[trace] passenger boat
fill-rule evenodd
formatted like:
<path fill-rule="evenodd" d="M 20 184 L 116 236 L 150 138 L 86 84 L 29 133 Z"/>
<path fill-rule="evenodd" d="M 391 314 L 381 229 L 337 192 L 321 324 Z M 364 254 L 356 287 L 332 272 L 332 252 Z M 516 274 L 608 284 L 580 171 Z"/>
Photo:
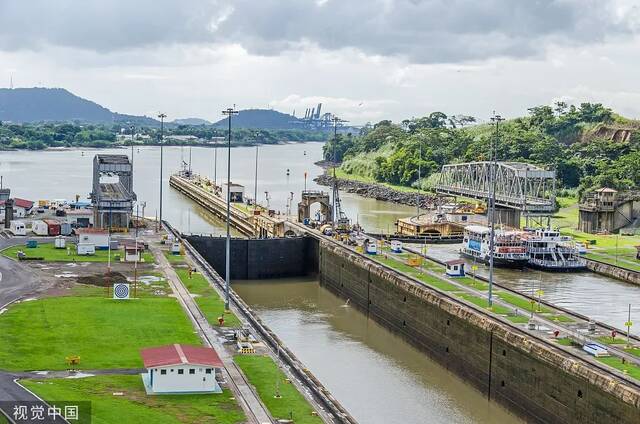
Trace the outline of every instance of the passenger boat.
<path fill-rule="evenodd" d="M 552 271 L 579 271 L 586 268 L 586 260 L 580 256 L 579 249 L 573 241 L 571 237 L 566 236 L 562 236 L 558 230 L 538 228 L 538 229 L 527 231 L 524 237 L 525 246 L 529 255 L 529 266 L 540 269 Z"/>
<path fill-rule="evenodd" d="M 496 228 L 494 240 L 494 266 L 499 267 L 522 268 L 527 265 L 529 257 L 522 240 L 522 232 L 518 231 L 509 231 Z M 469 225 L 464 228 L 463 245 L 460 250 L 461 254 L 482 263 L 488 264 L 490 259 L 490 228 L 485 226 L 477 225 Z"/>

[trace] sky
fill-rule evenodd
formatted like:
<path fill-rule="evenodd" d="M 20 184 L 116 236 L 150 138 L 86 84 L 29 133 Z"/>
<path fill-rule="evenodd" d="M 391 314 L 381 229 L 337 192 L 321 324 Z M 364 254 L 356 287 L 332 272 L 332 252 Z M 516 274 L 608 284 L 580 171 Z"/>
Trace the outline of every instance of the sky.
<path fill-rule="evenodd" d="M 299 116 L 321 101 L 324 109 L 356 125 L 388 119 L 398 121 L 439 111 L 449 114 L 467 114 L 485 122 L 494 111 L 508 118 L 527 114 L 527 108 L 560 100 L 576 104 L 587 101 L 602 103 L 627 117 L 640 118 L 640 0 L 156 0 L 0 0 L 0 87 L 8 87 L 12 78 L 14 87 L 62 87 L 117 112 L 153 116 L 162 111 L 172 118 L 198 117 L 214 121 L 220 119 L 222 110 L 235 104 L 238 109 L 271 108 Z"/>

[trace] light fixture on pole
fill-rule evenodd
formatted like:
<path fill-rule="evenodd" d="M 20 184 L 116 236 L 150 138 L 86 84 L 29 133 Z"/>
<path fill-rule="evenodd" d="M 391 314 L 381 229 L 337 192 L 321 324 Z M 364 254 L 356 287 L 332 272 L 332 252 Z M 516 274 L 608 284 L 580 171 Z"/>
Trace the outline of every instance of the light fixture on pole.
<path fill-rule="evenodd" d="M 228 124 L 227 169 L 227 199 L 226 208 L 227 206 L 226 215 L 226 245 L 225 268 L 225 310 L 229 310 L 230 298 L 230 219 L 230 164 L 231 142 L 231 117 L 239 113 L 235 108 L 228 108 L 221 112 L 228 117 Z"/>
<path fill-rule="evenodd" d="M 488 300 L 488 305 L 490 309 L 492 305 L 493 279 L 494 269 L 495 231 L 495 197 L 496 183 L 497 161 L 497 146 L 499 138 L 499 123 L 505 119 L 494 112 L 494 116 L 490 120 L 495 123 L 495 128 L 496 130 L 494 139 L 492 143 L 492 160 L 490 164 L 490 187 L 489 210 L 490 235 L 489 246 L 489 277 Z"/>
<path fill-rule="evenodd" d="M 159 231 L 163 217 L 163 140 L 164 122 L 164 118 L 168 117 L 165 113 L 160 113 L 157 117 L 161 119 L 160 144 L 160 179 L 159 183 L 160 187 L 160 195 L 159 216 L 159 220 L 157 224 L 158 225 L 157 230 Z"/>

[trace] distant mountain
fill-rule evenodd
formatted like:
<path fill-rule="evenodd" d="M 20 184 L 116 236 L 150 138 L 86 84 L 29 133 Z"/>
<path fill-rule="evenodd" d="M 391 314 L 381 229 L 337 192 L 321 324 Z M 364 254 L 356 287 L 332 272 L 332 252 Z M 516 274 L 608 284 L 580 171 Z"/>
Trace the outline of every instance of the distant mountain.
<path fill-rule="evenodd" d="M 301 120 L 291 115 L 273 110 L 265 109 L 249 109 L 242 110 L 232 118 L 232 124 L 234 128 L 279 129 L 302 129 Z M 216 127 L 227 127 L 227 119 L 225 118 L 213 124 Z"/>
<path fill-rule="evenodd" d="M 198 118 L 184 118 L 182 119 L 175 119 L 171 122 L 172 124 L 183 125 L 192 125 L 196 126 L 201 125 L 211 125 L 211 122 L 208 121 L 204 119 Z"/>
<path fill-rule="evenodd" d="M 159 125 L 159 121 L 145 116 L 128 115 L 115 113 L 93 102 L 77 96 L 62 88 L 27 88 L 7 89 L 0 89 L 0 121 L 9 121 L 18 123 L 39 122 L 62 122 L 77 121 L 91 123 L 118 123 L 151 126 Z"/>

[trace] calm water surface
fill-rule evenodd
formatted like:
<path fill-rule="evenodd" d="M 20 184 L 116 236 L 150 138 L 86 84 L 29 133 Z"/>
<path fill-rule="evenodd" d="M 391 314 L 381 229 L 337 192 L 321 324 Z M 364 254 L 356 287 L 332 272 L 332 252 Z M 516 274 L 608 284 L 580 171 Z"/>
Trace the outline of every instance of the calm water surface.
<path fill-rule="evenodd" d="M 344 306 L 345 302 L 318 284 L 317 280 L 309 278 L 280 280 L 236 282 L 234 288 L 265 322 L 318 378 L 359 422 L 369 424 L 444 423 L 518 423 L 523 422 L 484 396 L 422 353 L 354 308 Z"/>

